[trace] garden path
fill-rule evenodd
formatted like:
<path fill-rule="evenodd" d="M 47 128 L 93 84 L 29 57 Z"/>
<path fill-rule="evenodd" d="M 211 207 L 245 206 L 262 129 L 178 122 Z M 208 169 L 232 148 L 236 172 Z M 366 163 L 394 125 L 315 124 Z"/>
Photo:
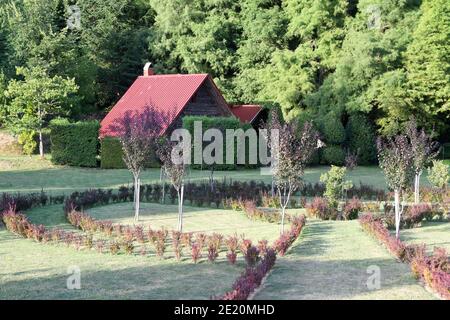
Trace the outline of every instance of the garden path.
<path fill-rule="evenodd" d="M 363 232 L 357 221 L 314 221 L 309 221 L 302 234 L 285 256 L 278 258 L 274 268 L 259 291 L 253 299 L 400 299 L 434 299 L 433 295 L 424 289 L 417 280 L 413 278 L 408 265 L 397 261 L 378 243 L 368 235 Z M 379 270 L 380 278 L 380 284 L 379 289 L 369 289 L 367 284 L 369 279 L 374 279 L 372 270 Z"/>

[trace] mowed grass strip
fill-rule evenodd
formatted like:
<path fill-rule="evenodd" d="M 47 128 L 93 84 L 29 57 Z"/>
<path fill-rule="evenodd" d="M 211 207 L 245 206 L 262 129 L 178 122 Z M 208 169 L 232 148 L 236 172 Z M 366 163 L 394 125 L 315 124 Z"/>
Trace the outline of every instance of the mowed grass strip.
<path fill-rule="evenodd" d="M 449 254 L 450 252 L 450 222 L 424 222 L 422 226 L 416 228 L 401 230 L 400 235 L 401 240 L 411 244 L 426 244 L 428 253 L 432 253 L 434 247 L 441 247 L 446 249 Z"/>
<path fill-rule="evenodd" d="M 362 231 L 357 221 L 310 221 L 300 237 L 285 257 L 279 258 L 273 270 L 261 290 L 254 299 L 390 299 L 434 299 L 433 295 L 427 291 L 413 278 L 408 265 L 397 261 L 376 241 Z M 367 273 L 372 268 L 380 270 L 380 289 L 371 289 L 367 287 L 367 282 L 372 273 Z"/>

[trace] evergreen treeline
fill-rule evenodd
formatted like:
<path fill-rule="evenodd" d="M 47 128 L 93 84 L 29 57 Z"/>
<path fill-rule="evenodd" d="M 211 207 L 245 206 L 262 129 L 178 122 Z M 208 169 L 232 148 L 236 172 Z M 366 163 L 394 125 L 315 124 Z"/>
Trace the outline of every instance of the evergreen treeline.
<path fill-rule="evenodd" d="M 286 119 L 313 120 L 330 142 L 338 144 L 345 140 L 346 132 L 371 125 L 382 134 L 396 133 L 411 115 L 415 115 L 420 125 L 437 131 L 442 138 L 448 137 L 450 118 L 450 2 L 446 0 L 165 0 L 5 0 L 0 2 L 0 103 L 5 111 L 11 103 L 15 109 L 23 107 L 17 97 L 23 89 L 8 92 L 9 82 L 23 80 L 23 73 L 45 75 L 51 79 L 73 79 L 78 90 L 66 89 L 65 93 L 77 99 L 58 104 L 74 118 L 83 118 L 111 107 L 141 72 L 145 61 L 152 61 L 157 73 L 210 73 L 229 102 L 258 102 L 281 107 Z M 72 4 L 80 8 L 81 28 L 68 28 L 67 20 L 73 18 Z M 24 68 L 17 74 L 16 67 Z"/>

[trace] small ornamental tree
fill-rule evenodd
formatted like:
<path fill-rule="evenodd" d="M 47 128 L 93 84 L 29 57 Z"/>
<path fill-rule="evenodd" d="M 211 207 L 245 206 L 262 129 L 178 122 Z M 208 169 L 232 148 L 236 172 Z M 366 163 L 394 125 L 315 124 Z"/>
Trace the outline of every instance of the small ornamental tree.
<path fill-rule="evenodd" d="M 162 132 L 167 118 L 150 106 L 141 111 L 127 111 L 122 117 L 117 119 L 110 127 L 115 136 L 118 136 L 123 148 L 123 158 L 124 162 L 133 175 L 134 181 L 134 198 L 135 222 L 139 220 L 140 198 L 140 174 L 144 169 L 150 155 L 152 148 L 155 148 L 155 142 Z"/>
<path fill-rule="evenodd" d="M 429 135 L 423 130 L 418 130 L 416 121 L 413 117 L 406 125 L 406 133 L 410 141 L 412 150 L 414 171 L 415 172 L 414 191 L 414 201 L 416 204 L 420 202 L 420 196 L 419 192 L 420 184 L 420 177 L 424 168 L 438 155 L 439 148 L 439 144 L 433 141 L 430 135 Z"/>
<path fill-rule="evenodd" d="M 177 192 L 178 198 L 178 231 L 183 232 L 183 211 L 184 189 L 184 178 L 186 170 L 186 165 L 190 158 L 190 149 L 191 151 L 190 141 L 183 140 L 176 143 L 167 139 L 165 136 L 158 143 L 157 152 L 162 164 L 162 168 L 167 178 L 169 178 L 170 182 Z"/>
<path fill-rule="evenodd" d="M 278 113 L 272 109 L 269 126 L 271 131 L 269 142 L 272 154 L 272 173 L 279 197 L 281 209 L 281 233 L 284 233 L 285 212 L 291 196 L 301 185 L 305 167 L 309 162 L 315 150 L 318 146 L 318 134 L 310 122 L 305 122 L 303 126 L 302 130 L 298 130 L 296 120 L 289 123 L 281 123 Z M 274 132 L 278 132 L 278 139 L 274 138 Z"/>
<path fill-rule="evenodd" d="M 329 203 L 332 207 L 337 208 L 339 199 L 342 199 L 345 191 L 353 187 L 352 181 L 344 180 L 346 173 L 346 168 L 344 167 L 331 166 L 330 172 L 323 173 L 320 177 L 320 181 L 324 183 L 326 188 L 324 195 L 327 199 Z"/>
<path fill-rule="evenodd" d="M 60 76 L 49 76 L 44 68 L 36 67 L 29 69 L 18 67 L 16 71 L 17 75 L 23 77 L 23 80 L 11 80 L 8 85 L 5 95 L 8 101 L 4 115 L 7 125 L 13 132 L 21 134 L 25 132 L 29 134 L 37 131 L 39 138 L 39 152 L 42 159 L 44 155 L 42 132 L 51 118 L 58 116 L 65 116 L 69 115 L 76 100 L 75 95 L 79 89 L 74 79 L 64 78 Z"/>
<path fill-rule="evenodd" d="M 414 177 L 414 159 L 411 146 L 406 135 L 398 135 L 386 139 L 378 138 L 377 144 L 379 164 L 385 175 L 388 186 L 394 191 L 394 200 L 396 233 L 396 237 L 399 238 L 399 232 L 401 217 L 404 207 L 400 208 L 400 198 L 405 190 L 411 183 Z"/>
<path fill-rule="evenodd" d="M 429 168 L 428 173 L 428 179 L 431 184 L 435 187 L 441 189 L 443 189 L 447 187 L 449 180 L 449 166 L 445 164 L 442 160 L 433 160 L 431 168 Z"/>

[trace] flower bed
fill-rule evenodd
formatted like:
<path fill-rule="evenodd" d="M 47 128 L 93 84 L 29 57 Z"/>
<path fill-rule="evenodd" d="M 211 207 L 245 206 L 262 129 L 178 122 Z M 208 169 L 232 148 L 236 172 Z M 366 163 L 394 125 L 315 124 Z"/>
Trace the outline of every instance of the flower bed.
<path fill-rule="evenodd" d="M 363 229 L 382 242 L 393 255 L 403 262 L 407 262 L 410 264 L 413 274 L 418 278 L 423 280 L 425 284 L 445 299 L 450 300 L 450 261 L 444 248 L 435 248 L 433 255 L 429 256 L 426 255 L 426 249 L 425 245 L 407 245 L 400 240 L 392 236 L 384 225 L 380 218 L 376 218 L 369 213 L 362 216 L 359 221 Z"/>

